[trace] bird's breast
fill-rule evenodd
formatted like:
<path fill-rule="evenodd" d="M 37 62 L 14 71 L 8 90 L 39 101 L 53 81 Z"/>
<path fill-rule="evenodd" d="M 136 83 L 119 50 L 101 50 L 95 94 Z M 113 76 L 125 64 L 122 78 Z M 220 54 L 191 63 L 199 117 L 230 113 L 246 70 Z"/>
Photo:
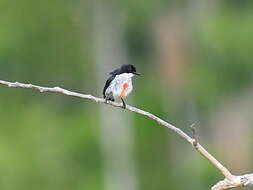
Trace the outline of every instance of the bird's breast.
<path fill-rule="evenodd" d="M 116 98 L 124 98 L 131 92 L 133 88 L 132 85 L 132 81 L 130 76 L 124 74 L 122 75 L 117 75 L 113 81 L 112 81 L 110 85 L 106 91 L 106 94 L 108 94 L 112 93 L 113 97 Z"/>

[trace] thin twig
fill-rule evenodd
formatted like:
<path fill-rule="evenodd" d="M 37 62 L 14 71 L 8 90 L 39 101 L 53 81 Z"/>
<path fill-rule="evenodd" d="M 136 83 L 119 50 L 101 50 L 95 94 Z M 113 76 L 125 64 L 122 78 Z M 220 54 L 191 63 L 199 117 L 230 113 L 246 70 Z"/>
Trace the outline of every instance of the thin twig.
<path fill-rule="evenodd" d="M 151 119 L 155 121 L 160 125 L 165 127 L 173 131 L 183 138 L 189 143 L 203 156 L 212 163 L 213 166 L 215 167 L 224 175 L 225 179 L 219 182 L 211 188 L 214 190 L 222 190 L 232 188 L 234 187 L 251 186 L 253 185 L 253 174 L 248 174 L 240 176 L 236 176 L 231 174 L 229 170 L 227 169 L 217 160 L 198 143 L 196 136 L 196 130 L 192 124 L 191 128 L 193 133 L 193 138 L 192 138 L 180 129 L 169 123 L 150 113 L 137 108 L 132 106 L 126 105 L 126 110 L 142 115 Z M 27 84 L 18 82 L 11 82 L 0 80 L 0 84 L 5 85 L 9 87 L 15 87 L 35 89 L 41 92 L 51 92 L 58 93 L 70 96 L 78 97 L 83 99 L 87 99 L 97 103 L 103 104 L 107 104 L 112 106 L 122 108 L 122 104 L 120 103 L 108 101 L 107 103 L 104 99 L 90 95 L 79 93 L 67 90 L 60 87 L 45 87 L 31 84 Z"/>
<path fill-rule="evenodd" d="M 190 127 L 192 131 L 193 137 L 192 135 L 193 143 L 194 148 L 197 148 L 198 141 L 197 140 L 196 134 L 196 130 L 195 126 L 194 128 L 195 124 L 194 122 Z"/>

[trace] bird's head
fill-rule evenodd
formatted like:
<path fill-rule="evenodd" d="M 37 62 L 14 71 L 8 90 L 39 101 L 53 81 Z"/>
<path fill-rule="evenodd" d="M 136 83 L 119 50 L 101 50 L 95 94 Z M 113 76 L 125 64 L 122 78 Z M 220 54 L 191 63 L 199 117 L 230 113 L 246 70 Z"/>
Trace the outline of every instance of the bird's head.
<path fill-rule="evenodd" d="M 139 75 L 141 74 L 137 73 L 135 66 L 131 64 L 125 64 L 121 66 L 119 70 L 120 70 L 120 74 L 125 73 L 131 73 L 135 75 Z"/>

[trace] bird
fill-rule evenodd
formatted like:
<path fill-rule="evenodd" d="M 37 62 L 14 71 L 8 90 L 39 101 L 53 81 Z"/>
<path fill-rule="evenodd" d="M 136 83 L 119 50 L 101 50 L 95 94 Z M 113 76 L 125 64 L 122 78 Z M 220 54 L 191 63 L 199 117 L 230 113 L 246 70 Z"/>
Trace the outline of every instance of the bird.
<path fill-rule="evenodd" d="M 126 109 L 126 105 L 124 101 L 124 97 L 125 99 L 131 92 L 133 90 L 132 79 L 133 76 L 140 75 L 140 73 L 137 73 L 135 66 L 131 64 L 125 64 L 109 73 L 111 75 L 110 76 L 107 80 L 103 89 L 103 96 L 105 100 L 106 104 L 109 101 L 115 101 L 115 99 L 121 99 L 123 106 L 124 109 Z"/>

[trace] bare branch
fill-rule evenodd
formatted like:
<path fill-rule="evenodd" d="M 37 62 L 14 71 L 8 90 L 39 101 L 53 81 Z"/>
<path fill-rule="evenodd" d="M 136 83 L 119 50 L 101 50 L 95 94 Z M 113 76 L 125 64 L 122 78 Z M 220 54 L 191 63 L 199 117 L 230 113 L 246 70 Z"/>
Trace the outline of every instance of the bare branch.
<path fill-rule="evenodd" d="M 155 121 L 160 125 L 165 127 L 173 131 L 183 138 L 189 143 L 203 156 L 215 167 L 224 175 L 225 179 L 219 182 L 211 188 L 214 190 L 222 190 L 237 187 L 249 186 L 253 186 L 253 174 L 247 174 L 239 176 L 232 175 L 228 169 L 226 168 L 208 152 L 200 145 L 196 137 L 196 130 L 193 124 L 191 127 L 193 135 L 193 138 L 192 138 L 180 129 L 169 123 L 150 113 L 137 108 L 132 106 L 126 105 L 126 110 L 142 115 L 151 119 Z M 94 96 L 75 92 L 64 89 L 60 87 L 45 87 L 31 84 L 27 84 L 18 82 L 11 82 L 0 80 L 0 84 L 5 85 L 9 87 L 15 87 L 35 89 L 41 92 L 51 92 L 58 93 L 70 96 L 78 97 L 84 99 L 90 100 L 97 103 L 104 104 L 108 104 L 112 106 L 122 108 L 122 104 L 120 103 L 108 101 L 109 102 L 105 102 L 105 100 Z"/>
<path fill-rule="evenodd" d="M 9 82 L 1 80 L 0 79 L 0 84 L 5 85 L 9 87 L 14 87 L 27 88 L 39 90 L 41 92 L 51 92 L 63 94 L 70 96 L 78 97 L 84 99 L 86 99 L 102 104 L 102 103 L 111 105 L 112 106 L 122 108 L 122 104 L 120 103 L 108 101 L 107 100 L 107 104 L 104 99 L 92 96 L 92 95 L 83 94 L 67 90 L 60 87 L 55 87 L 49 88 L 51 87 L 44 87 L 36 85 L 30 84 L 26 84 L 18 82 Z M 168 128 L 172 130 L 185 139 L 190 143 L 192 143 L 192 139 L 185 133 L 171 124 L 168 123 L 156 116 L 150 113 L 134 107 L 127 105 L 126 106 L 126 110 L 140 114 L 145 116 L 156 121 L 159 124 Z"/>

